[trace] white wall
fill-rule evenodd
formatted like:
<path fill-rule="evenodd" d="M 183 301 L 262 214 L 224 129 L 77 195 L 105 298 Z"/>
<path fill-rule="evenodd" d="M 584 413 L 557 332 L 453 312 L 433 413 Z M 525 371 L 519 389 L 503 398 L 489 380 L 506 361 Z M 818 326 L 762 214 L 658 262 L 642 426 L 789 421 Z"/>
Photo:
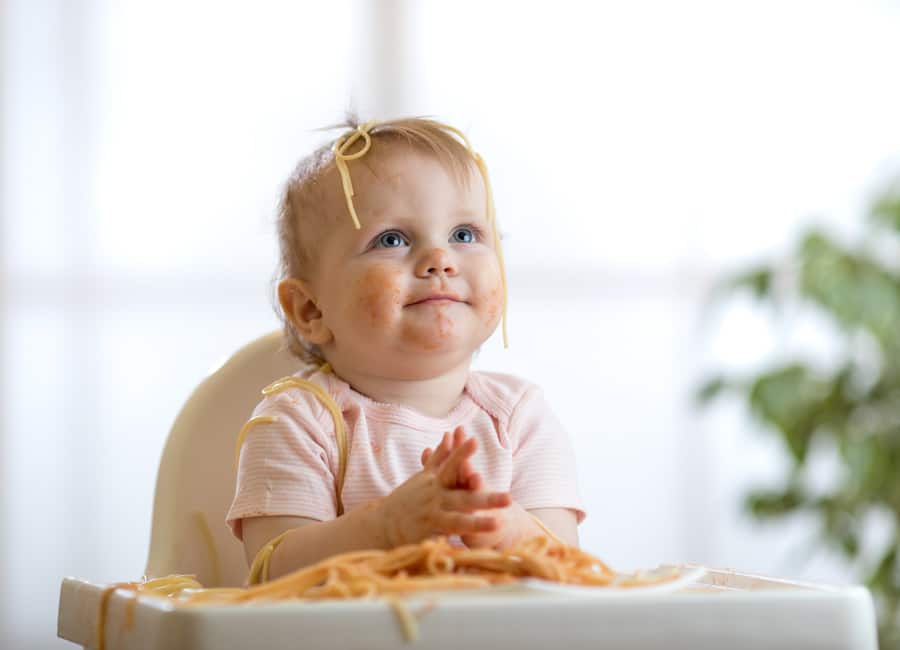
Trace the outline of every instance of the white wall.
<path fill-rule="evenodd" d="M 487 160 L 496 192 L 510 274 L 510 350 L 489 341 L 476 364 L 526 375 L 542 383 L 575 441 L 589 516 L 581 531 L 584 546 L 623 569 L 683 559 L 817 580 L 845 580 L 846 572 L 827 556 L 802 564 L 793 550 L 812 533 L 807 521 L 767 530 L 752 525 L 739 513 L 740 496 L 751 483 L 779 476 L 780 449 L 731 407 L 701 418 L 689 408 L 689 393 L 708 366 L 751 367 L 783 350 L 756 310 L 743 304 L 704 323 L 699 314 L 707 289 L 725 268 L 784 250 L 804 221 L 822 218 L 850 238 L 864 198 L 900 153 L 900 91 L 892 82 L 900 50 L 900 11 L 890 3 L 538 2 L 506 3 L 444 2 L 257 3 L 252 10 L 210 2 L 6 1 L 3 7 L 2 184 L 0 490 L 3 647 L 54 647 L 56 592 L 64 574 L 104 581 L 138 577 L 145 562 L 156 464 L 170 423 L 189 390 L 225 355 L 276 324 L 267 300 L 276 255 L 272 225 L 278 190 L 296 159 L 324 138 L 312 129 L 336 122 L 350 103 L 377 118 L 406 113 L 435 115 L 466 129 Z"/>

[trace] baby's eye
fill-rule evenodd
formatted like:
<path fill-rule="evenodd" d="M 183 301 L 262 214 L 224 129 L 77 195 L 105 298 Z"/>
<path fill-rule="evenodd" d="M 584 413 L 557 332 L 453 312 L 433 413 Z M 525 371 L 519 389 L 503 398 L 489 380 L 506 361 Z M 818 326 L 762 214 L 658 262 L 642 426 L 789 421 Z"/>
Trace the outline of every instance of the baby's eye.
<path fill-rule="evenodd" d="M 376 240 L 376 247 L 390 248 L 408 245 L 408 242 L 402 234 L 396 231 L 388 231 L 379 235 Z"/>
<path fill-rule="evenodd" d="M 451 238 L 451 242 L 456 243 L 474 243 L 477 239 L 476 231 L 469 227 L 459 227 L 453 231 Z"/>

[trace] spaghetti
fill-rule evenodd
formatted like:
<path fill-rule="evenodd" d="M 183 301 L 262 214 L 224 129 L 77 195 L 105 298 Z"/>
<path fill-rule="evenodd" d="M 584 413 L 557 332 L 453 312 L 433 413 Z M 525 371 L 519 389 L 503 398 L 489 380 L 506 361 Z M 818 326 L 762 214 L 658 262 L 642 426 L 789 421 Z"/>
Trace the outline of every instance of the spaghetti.
<path fill-rule="evenodd" d="M 340 409 L 331 396 L 319 385 L 309 380 L 294 376 L 287 376 L 272 382 L 261 391 L 264 396 L 269 396 L 293 388 L 297 388 L 310 392 L 317 398 L 332 417 L 335 430 L 335 437 L 338 454 L 338 470 L 335 478 L 336 512 L 339 517 L 344 511 L 341 497 L 346 471 L 349 450 L 347 428 Z M 277 422 L 279 418 L 272 416 L 256 416 L 247 421 L 238 434 L 235 451 L 235 466 L 239 463 L 242 447 L 250 430 L 257 424 L 265 424 Z M 328 363 L 320 365 L 319 370 L 326 373 L 332 372 Z"/>
<path fill-rule="evenodd" d="M 214 605 L 221 606 L 284 601 L 311 601 L 382 598 L 395 609 L 407 639 L 415 639 L 417 635 L 415 620 L 404 607 L 399 597 L 424 592 L 484 588 L 532 578 L 563 584 L 598 587 L 640 587 L 675 579 L 675 574 L 658 578 L 618 575 L 599 559 L 579 549 L 542 536 L 525 540 L 507 550 L 469 549 L 452 545 L 443 537 L 398 547 L 388 551 L 373 550 L 352 552 L 336 555 L 272 581 L 247 588 L 204 589 L 192 576 L 178 575 L 110 586 L 102 595 L 98 625 L 98 650 L 104 650 L 103 638 L 109 595 L 118 588 L 133 591 L 139 596 L 163 597 L 180 606 Z"/>

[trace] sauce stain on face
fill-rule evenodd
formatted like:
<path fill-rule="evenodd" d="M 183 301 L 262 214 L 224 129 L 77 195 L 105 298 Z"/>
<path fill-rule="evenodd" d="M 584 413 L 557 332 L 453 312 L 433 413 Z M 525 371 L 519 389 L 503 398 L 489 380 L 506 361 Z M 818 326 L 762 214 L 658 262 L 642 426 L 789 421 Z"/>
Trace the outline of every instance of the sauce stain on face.
<path fill-rule="evenodd" d="M 484 300 L 485 325 L 489 327 L 496 326 L 503 306 L 503 299 L 501 287 L 493 287 Z"/>
<path fill-rule="evenodd" d="M 399 269 L 377 265 L 368 269 L 358 281 L 357 292 L 362 309 L 373 327 L 386 327 L 395 319 L 395 315 L 402 307 L 402 281 L 403 271 Z"/>
<path fill-rule="evenodd" d="M 447 311 L 453 308 L 453 304 L 442 303 L 434 306 L 435 313 L 431 314 L 426 322 L 411 323 L 405 332 L 407 339 L 420 346 L 425 350 L 432 351 L 443 347 L 452 340 L 454 332 L 454 321 Z"/>

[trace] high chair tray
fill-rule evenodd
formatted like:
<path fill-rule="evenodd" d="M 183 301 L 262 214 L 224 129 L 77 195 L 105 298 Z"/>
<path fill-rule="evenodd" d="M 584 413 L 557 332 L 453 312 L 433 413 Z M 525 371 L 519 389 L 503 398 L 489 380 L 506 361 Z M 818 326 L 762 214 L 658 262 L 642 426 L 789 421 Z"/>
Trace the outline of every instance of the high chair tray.
<path fill-rule="evenodd" d="M 693 584 L 673 593 L 655 591 L 609 594 L 599 598 L 525 587 L 519 591 L 506 589 L 419 595 L 404 602 L 417 621 L 418 639 L 407 641 L 395 610 L 384 601 L 247 604 L 242 606 L 180 606 L 164 599 L 133 596 L 130 592 L 116 591 L 109 600 L 105 628 L 105 650 L 282 650 L 291 649 L 376 650 L 405 647 L 411 650 L 500 650 L 613 648 L 623 650 L 726 648 L 732 650 L 756 648 L 795 650 L 877 650 L 875 615 L 870 595 L 864 587 L 834 587 L 799 583 L 721 570 L 709 570 Z M 88 648 L 97 648 L 100 598 L 105 586 L 67 577 L 61 585 L 58 636 Z"/>

